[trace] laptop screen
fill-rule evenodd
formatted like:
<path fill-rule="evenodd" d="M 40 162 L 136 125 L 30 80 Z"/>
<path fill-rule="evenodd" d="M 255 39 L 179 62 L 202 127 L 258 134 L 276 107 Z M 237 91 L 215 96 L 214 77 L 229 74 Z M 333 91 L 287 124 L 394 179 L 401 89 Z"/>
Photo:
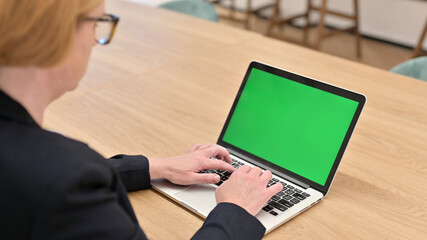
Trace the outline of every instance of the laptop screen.
<path fill-rule="evenodd" d="M 295 81 L 255 68 L 252 68 L 237 103 L 222 137 L 223 141 L 321 185 L 324 186 L 342 145 L 359 104 L 359 102 Z"/>

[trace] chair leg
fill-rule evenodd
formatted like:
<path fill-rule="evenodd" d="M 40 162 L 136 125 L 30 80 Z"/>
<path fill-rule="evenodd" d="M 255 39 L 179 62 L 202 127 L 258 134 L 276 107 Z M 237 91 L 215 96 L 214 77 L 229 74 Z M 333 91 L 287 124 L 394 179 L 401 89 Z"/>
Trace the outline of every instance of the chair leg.
<path fill-rule="evenodd" d="M 246 29 L 250 29 L 250 25 L 249 23 L 252 12 L 252 0 L 247 0 L 247 8 L 246 12 L 245 27 Z"/>
<path fill-rule="evenodd" d="M 235 6 L 235 0 L 231 0 L 230 3 L 231 1 L 230 5 L 230 9 L 229 18 L 232 20 L 234 20 Z"/>
<path fill-rule="evenodd" d="M 361 41 L 359 27 L 359 7 L 358 0 L 354 0 L 354 17 L 355 25 L 354 32 L 356 40 L 356 53 L 358 58 L 361 58 Z"/>
<path fill-rule="evenodd" d="M 324 35 L 324 27 L 325 23 L 324 23 L 326 12 L 326 10 L 327 0 L 322 0 L 322 5 L 320 11 L 320 17 L 318 25 L 318 36 L 316 46 L 315 45 L 316 50 L 320 50 L 321 45 Z"/>
<path fill-rule="evenodd" d="M 271 36 L 272 30 L 275 25 L 276 25 L 278 18 L 279 20 L 280 10 L 280 0 L 276 0 L 274 7 L 274 9 L 269 21 L 269 26 L 268 24 L 267 30 L 265 35 L 267 36 Z"/>
<path fill-rule="evenodd" d="M 310 27 L 310 13 L 312 9 L 311 10 L 312 4 L 312 0 L 307 0 L 307 8 L 304 18 L 305 16 L 305 20 L 306 24 L 304 28 L 303 39 L 305 46 L 308 46 L 308 31 Z"/>
<path fill-rule="evenodd" d="M 427 33 L 427 20 L 423 31 L 420 37 L 418 44 L 415 49 L 413 54 L 413 58 L 420 56 L 422 51 L 422 47 L 425 37 Z"/>

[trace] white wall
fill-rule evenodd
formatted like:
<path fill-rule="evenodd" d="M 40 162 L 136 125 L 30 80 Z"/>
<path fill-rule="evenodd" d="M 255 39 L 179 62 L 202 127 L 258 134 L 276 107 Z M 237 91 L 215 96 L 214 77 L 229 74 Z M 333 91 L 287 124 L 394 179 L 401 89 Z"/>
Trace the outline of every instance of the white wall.
<path fill-rule="evenodd" d="M 164 3 L 172 1 L 173 0 L 127 0 L 127 1 L 140 3 L 146 5 L 153 6 L 157 6 Z"/>
<path fill-rule="evenodd" d="M 397 43 L 410 46 L 415 46 L 418 42 L 420 36 L 427 19 L 427 0 L 359 0 L 360 28 L 362 34 Z M 306 7 L 307 0 L 281 0 L 281 11 L 284 16 L 291 16 L 294 14 L 303 12 Z M 352 8 L 353 0 L 328 0 L 328 8 L 346 13 L 352 13 Z M 337 27 L 349 26 L 349 22 L 344 19 L 328 16 L 325 21 L 329 25 Z M 266 4 L 275 0 L 253 0 L 255 7 Z M 240 9 L 246 9 L 246 0 L 236 0 L 237 7 Z M 312 20 L 317 21 L 317 14 L 313 14 Z M 423 45 L 427 50 L 427 38 Z M 313 1 L 319 6 L 320 0 Z"/>

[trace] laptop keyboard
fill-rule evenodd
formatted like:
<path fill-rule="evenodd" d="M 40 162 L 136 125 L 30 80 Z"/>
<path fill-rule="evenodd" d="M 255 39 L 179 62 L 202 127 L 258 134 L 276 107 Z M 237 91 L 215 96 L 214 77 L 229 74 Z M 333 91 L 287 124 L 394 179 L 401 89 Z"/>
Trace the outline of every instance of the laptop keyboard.
<path fill-rule="evenodd" d="M 267 186 L 269 187 L 274 184 L 279 182 L 283 185 L 283 189 L 278 193 L 271 198 L 268 202 L 261 210 L 268 212 L 273 216 L 277 216 L 284 212 L 295 205 L 299 203 L 305 199 L 310 196 L 310 195 L 297 187 L 288 183 L 281 181 L 273 176 L 273 177 L 269 182 Z M 231 176 L 231 172 L 222 170 L 217 170 L 210 169 L 206 170 L 200 171 L 200 173 L 217 173 L 220 177 L 220 181 L 215 185 L 219 186 Z M 244 163 L 232 158 L 232 166 L 236 169 L 244 165 Z"/>

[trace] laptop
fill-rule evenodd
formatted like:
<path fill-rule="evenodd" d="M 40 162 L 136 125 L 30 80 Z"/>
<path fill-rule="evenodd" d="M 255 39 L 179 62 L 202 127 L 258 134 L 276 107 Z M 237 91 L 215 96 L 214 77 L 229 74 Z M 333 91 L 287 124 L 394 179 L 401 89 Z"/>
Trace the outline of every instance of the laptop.
<path fill-rule="evenodd" d="M 284 185 L 283 190 L 274 196 L 269 201 L 256 216 L 265 227 L 267 233 L 319 202 L 327 195 L 337 170 L 366 100 L 363 95 L 284 70 L 258 62 L 251 62 L 220 134 L 217 144 L 227 149 L 230 153 L 233 167 L 237 168 L 243 165 L 256 166 L 273 173 L 273 177 L 268 186 L 279 182 Z M 230 177 L 230 172 L 208 169 L 201 172 L 218 173 L 222 180 L 216 184 L 201 184 L 189 186 L 175 185 L 165 180 L 152 181 L 152 187 L 200 216 L 205 218 L 216 205 L 215 189 Z"/>

